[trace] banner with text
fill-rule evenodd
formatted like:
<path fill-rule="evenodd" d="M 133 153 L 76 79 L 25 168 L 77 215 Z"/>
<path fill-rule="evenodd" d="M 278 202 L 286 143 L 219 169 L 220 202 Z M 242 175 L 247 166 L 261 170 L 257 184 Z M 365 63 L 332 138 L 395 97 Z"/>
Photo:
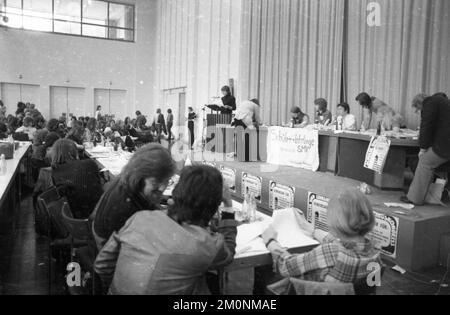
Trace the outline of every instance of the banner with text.
<path fill-rule="evenodd" d="M 289 166 L 306 169 L 313 171 L 317 171 L 319 167 L 319 138 L 317 130 L 298 129 L 294 128 L 270 127 L 268 132 L 267 147 L 268 157 L 267 162 L 271 164 Z"/>

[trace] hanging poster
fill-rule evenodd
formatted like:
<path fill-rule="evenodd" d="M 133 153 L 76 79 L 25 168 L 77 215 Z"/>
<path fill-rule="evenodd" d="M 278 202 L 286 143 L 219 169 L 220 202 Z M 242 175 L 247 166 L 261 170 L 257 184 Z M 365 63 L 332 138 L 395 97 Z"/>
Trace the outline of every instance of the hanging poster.
<path fill-rule="evenodd" d="M 247 193 L 248 194 L 252 194 L 254 195 L 256 200 L 260 203 L 262 202 L 262 177 L 254 176 L 246 172 L 242 172 L 241 187 L 241 191 L 242 197 L 245 197 Z"/>
<path fill-rule="evenodd" d="M 269 206 L 271 210 L 286 209 L 294 207 L 295 187 L 283 185 L 271 180 L 269 187 Z"/>
<path fill-rule="evenodd" d="M 391 142 L 389 139 L 383 136 L 378 136 L 376 137 L 372 137 L 371 141 L 368 148 L 365 159 L 364 167 L 372 170 L 380 174 L 382 174 L 390 148 Z"/>

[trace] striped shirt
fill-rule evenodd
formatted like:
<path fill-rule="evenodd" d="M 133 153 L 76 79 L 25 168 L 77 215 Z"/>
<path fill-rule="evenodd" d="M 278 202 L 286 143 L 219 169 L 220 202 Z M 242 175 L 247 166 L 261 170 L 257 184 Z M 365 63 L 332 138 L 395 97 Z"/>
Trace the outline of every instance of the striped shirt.
<path fill-rule="evenodd" d="M 322 244 L 311 251 L 303 254 L 295 255 L 291 254 L 285 250 L 272 252 L 274 263 L 274 268 L 284 277 L 298 277 L 302 276 L 304 280 L 320 282 L 331 282 L 352 283 L 365 278 L 373 271 L 368 268 L 369 264 L 375 262 L 381 265 L 380 252 L 375 249 L 371 241 L 366 239 L 364 243 L 349 243 L 338 240 L 329 234 L 322 240 Z"/>

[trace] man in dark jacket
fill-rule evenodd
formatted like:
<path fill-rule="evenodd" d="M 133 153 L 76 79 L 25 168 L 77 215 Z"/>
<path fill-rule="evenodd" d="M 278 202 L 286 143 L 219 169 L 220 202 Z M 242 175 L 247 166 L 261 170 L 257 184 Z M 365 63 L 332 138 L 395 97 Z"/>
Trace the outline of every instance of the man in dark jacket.
<path fill-rule="evenodd" d="M 430 185 L 433 179 L 434 170 L 450 160 L 450 101 L 445 94 L 440 93 L 428 98 L 423 101 L 421 112 L 420 147 L 419 162 L 414 179 L 410 187 L 408 195 L 402 198 L 402 201 L 419 205 L 423 205 Z"/>
<path fill-rule="evenodd" d="M 139 149 L 124 168 L 118 178 L 110 184 L 98 203 L 94 212 L 90 219 L 93 221 L 93 230 L 98 249 L 102 248 L 104 244 L 114 232 L 118 232 L 122 228 L 129 218 L 133 216 L 136 212 L 143 210 L 147 210 L 151 211 L 160 209 L 160 202 L 162 195 L 166 188 L 170 179 L 174 175 L 176 168 L 175 163 L 171 157 L 170 152 L 159 145 L 155 144 L 149 144 Z"/>

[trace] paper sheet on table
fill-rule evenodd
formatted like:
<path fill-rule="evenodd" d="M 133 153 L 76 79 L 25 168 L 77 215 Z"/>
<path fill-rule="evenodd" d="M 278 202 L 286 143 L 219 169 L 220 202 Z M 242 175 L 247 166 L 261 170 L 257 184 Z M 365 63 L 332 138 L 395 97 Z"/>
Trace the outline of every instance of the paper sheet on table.
<path fill-rule="evenodd" d="M 109 153 L 111 152 L 110 148 L 109 148 L 102 146 L 97 146 L 95 147 L 86 151 L 88 151 L 88 153 L 95 154 Z"/>
<path fill-rule="evenodd" d="M 285 209 L 275 211 L 272 218 L 267 217 L 262 221 L 249 224 L 244 224 L 238 227 L 238 232 L 236 240 L 236 256 L 240 257 L 258 253 L 264 253 L 268 252 L 261 237 L 260 236 L 271 224 L 278 233 L 277 239 L 282 246 L 288 248 L 294 248 L 318 245 L 319 243 L 315 240 L 305 235 L 302 231 L 297 223 L 295 213 L 296 209 Z"/>

